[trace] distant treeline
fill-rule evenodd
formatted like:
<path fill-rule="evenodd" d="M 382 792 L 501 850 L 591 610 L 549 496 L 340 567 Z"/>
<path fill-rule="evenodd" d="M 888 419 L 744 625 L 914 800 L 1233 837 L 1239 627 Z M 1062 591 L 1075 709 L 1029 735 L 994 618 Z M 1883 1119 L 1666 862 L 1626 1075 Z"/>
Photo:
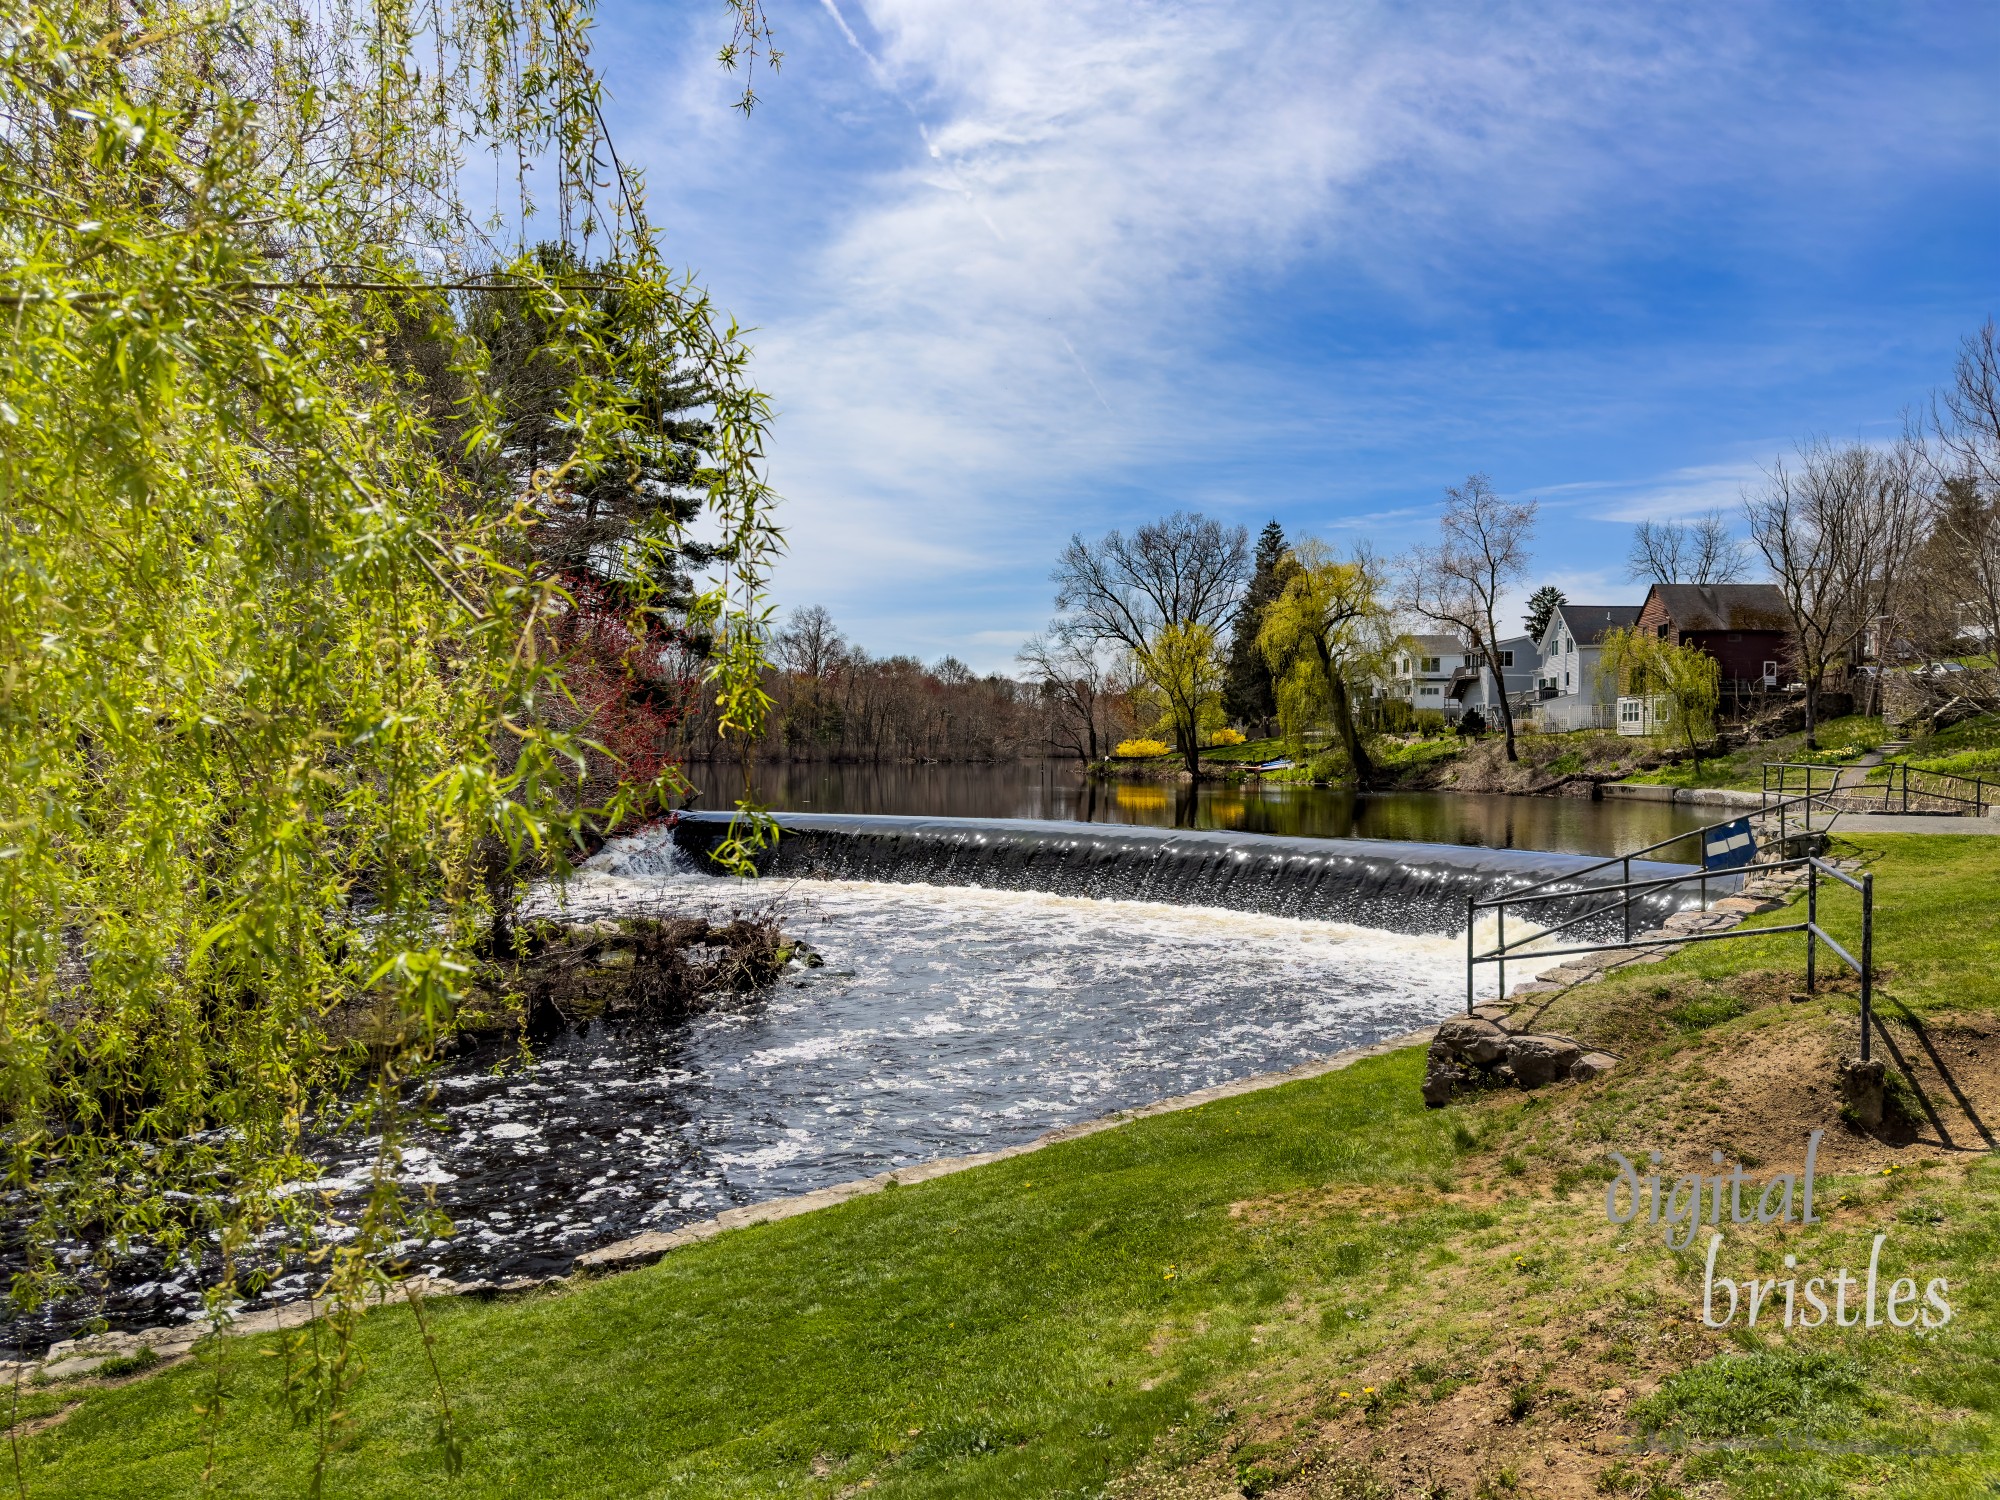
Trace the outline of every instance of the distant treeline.
<path fill-rule="evenodd" d="M 1037 687 L 1000 674 L 978 675 L 951 656 L 928 666 L 910 655 L 875 657 L 843 637 L 825 609 L 815 606 L 796 611 L 771 643 L 772 665 L 765 678 L 773 706 L 753 751 L 757 757 L 867 761 L 935 760 L 988 761 L 1050 753 L 1054 719 L 1048 696 Z M 682 746 L 688 759 L 735 758 L 741 751 L 733 736 L 726 746 L 718 740 L 713 714 L 703 709 L 682 724 Z"/>

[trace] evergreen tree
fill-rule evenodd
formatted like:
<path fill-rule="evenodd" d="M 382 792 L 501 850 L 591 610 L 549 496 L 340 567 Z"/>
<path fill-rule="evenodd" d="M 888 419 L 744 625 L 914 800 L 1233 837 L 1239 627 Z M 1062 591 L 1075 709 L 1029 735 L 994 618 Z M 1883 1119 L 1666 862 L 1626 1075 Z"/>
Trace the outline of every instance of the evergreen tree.
<path fill-rule="evenodd" d="M 1552 585 L 1544 585 L 1531 596 L 1528 602 L 1528 611 L 1524 622 L 1529 636 L 1539 643 L 1558 607 L 1568 602 L 1561 590 Z"/>
<path fill-rule="evenodd" d="M 1255 549 L 1253 578 L 1237 613 L 1226 672 L 1223 703 L 1226 714 L 1233 721 L 1267 733 L 1277 714 L 1275 683 L 1270 665 L 1258 642 L 1267 609 L 1283 588 L 1278 569 L 1287 549 L 1281 525 L 1274 519 L 1261 530 Z"/>

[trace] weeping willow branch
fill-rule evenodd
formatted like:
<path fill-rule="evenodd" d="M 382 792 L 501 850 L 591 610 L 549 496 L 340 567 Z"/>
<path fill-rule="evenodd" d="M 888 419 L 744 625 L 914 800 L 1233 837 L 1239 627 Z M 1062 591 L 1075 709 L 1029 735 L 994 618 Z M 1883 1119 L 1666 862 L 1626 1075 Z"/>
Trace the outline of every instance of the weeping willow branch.
<path fill-rule="evenodd" d="M 399 1274 L 392 1247 L 434 1218 L 403 1199 L 395 1170 L 409 1087 L 453 1033 L 486 940 L 527 878 L 564 875 L 566 852 L 637 805 L 633 788 L 588 806 L 578 770 L 590 745 L 547 632 L 575 600 L 536 555 L 538 508 L 666 441 L 633 396 L 675 370 L 701 394 L 698 487 L 721 564 L 679 608 L 718 643 L 708 680 L 732 732 L 754 737 L 763 715 L 762 582 L 782 543 L 761 471 L 770 412 L 737 327 L 662 259 L 639 189 L 605 139 L 586 8 L 560 0 L 366 1 L 327 9 L 284 0 L 149 3 L 141 27 L 121 0 L 0 3 L 0 777 L 0 1128 L 8 1184 L 29 1208 L 17 1307 L 71 1293 L 134 1246 L 203 1267 L 218 1311 L 270 1269 L 239 1253 L 270 1233 L 335 1249 L 318 1262 L 335 1315 L 288 1385 L 319 1432 L 332 1435 L 359 1367 L 348 1350 L 355 1313 Z M 565 378 L 562 462 L 524 479 L 484 348 L 465 326 L 467 305 L 497 293 L 520 307 Z M 496 257 L 460 192 L 470 151 L 550 163 L 559 186 L 545 205 L 518 194 L 514 222 L 554 217 L 571 273 L 520 246 Z M 295 1192 L 306 1130 L 347 1126 L 382 1141 L 367 1210 L 337 1234 L 314 1195 Z M 760 9 L 732 0 L 739 60 L 777 62 Z M 66 1269 L 53 1252 L 68 1237 L 93 1247 L 93 1264 Z M 426 377 L 408 354 L 418 344 L 439 354 Z M 633 609 L 657 607 L 638 578 Z"/>

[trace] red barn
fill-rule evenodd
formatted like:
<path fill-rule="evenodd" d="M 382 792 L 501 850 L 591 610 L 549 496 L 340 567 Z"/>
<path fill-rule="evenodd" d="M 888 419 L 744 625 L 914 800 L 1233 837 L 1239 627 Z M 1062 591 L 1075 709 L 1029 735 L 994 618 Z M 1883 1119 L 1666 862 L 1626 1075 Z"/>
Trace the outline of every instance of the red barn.
<path fill-rule="evenodd" d="M 1649 590 L 1634 628 L 1677 645 L 1696 645 L 1719 661 L 1725 693 L 1740 693 L 1756 685 L 1776 687 L 1798 678 L 1792 658 L 1790 614 L 1782 593 L 1774 584 L 1656 584 Z"/>

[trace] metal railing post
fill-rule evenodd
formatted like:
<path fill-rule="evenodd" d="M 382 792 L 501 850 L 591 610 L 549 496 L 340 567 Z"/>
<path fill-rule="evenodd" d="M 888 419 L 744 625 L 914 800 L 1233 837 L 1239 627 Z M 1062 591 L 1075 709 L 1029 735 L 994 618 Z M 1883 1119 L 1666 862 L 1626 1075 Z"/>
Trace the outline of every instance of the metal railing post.
<path fill-rule="evenodd" d="M 1863 1062 L 1869 1061 L 1871 1052 L 1872 1008 L 1872 894 L 1873 873 L 1865 873 L 1862 878 L 1862 924 L 1860 998 L 1862 1031 L 1860 1055 Z"/>
<path fill-rule="evenodd" d="M 1623 926 L 1623 940 L 1630 942 L 1632 938 L 1631 902 L 1630 882 L 1631 884 L 1630 858 L 1628 854 L 1623 860 L 1622 918 Z"/>
<path fill-rule="evenodd" d="M 1817 897 L 1817 860 L 1808 862 L 1808 904 L 1806 942 L 1806 988 L 1809 995 L 1815 991 L 1816 979 Z"/>
<path fill-rule="evenodd" d="M 1466 1006 L 1468 1017 L 1473 1012 L 1475 1002 L 1474 923 L 1476 914 L 1475 897 L 1467 896 L 1467 934 L 1466 987 Z"/>
<path fill-rule="evenodd" d="M 1505 973 L 1505 963 L 1506 943 L 1504 922 L 1506 907 L 1502 904 L 1496 908 L 1496 956 L 1497 1000 L 1504 1002 L 1506 996 Z"/>
<path fill-rule="evenodd" d="M 1909 779 L 1909 767 L 1906 761 L 1902 767 L 1902 811 L 1907 814 L 1910 806 Z"/>

